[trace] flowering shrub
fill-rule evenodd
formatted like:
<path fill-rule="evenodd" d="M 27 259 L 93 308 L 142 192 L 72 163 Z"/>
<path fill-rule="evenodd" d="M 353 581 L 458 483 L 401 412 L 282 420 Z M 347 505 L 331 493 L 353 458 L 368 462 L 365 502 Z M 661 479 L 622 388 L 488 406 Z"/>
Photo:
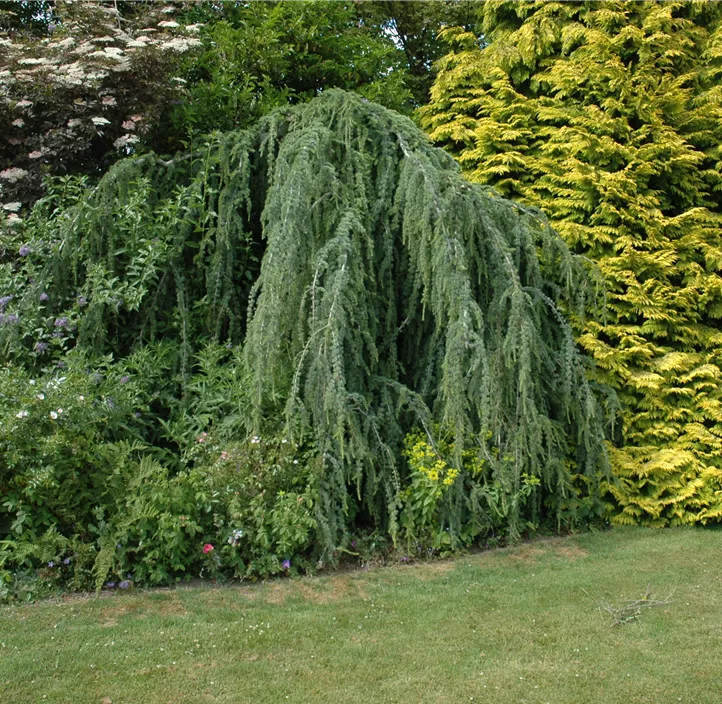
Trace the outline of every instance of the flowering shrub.
<path fill-rule="evenodd" d="M 460 470 L 450 466 L 438 451 L 433 448 L 427 438 L 420 434 L 410 434 L 405 439 L 405 455 L 409 464 L 410 472 L 409 483 L 406 489 L 401 493 L 402 511 L 401 523 L 407 540 L 428 540 L 438 548 L 440 542 L 448 537 L 448 533 L 444 533 L 443 506 L 452 486 L 459 476 Z"/>
<path fill-rule="evenodd" d="M 410 468 L 407 485 L 400 495 L 402 532 L 408 546 L 413 542 L 422 551 L 427 549 L 445 551 L 468 545 L 479 536 L 497 532 L 506 532 L 513 538 L 518 537 L 520 529 L 536 527 L 530 522 L 521 528 L 511 520 L 540 484 L 538 477 L 522 474 L 516 486 L 506 486 L 499 477 L 492 477 L 487 470 L 487 464 L 477 451 L 465 450 L 457 457 L 454 441 L 448 431 L 437 425 L 433 432 L 438 439 L 434 446 L 423 432 L 415 432 L 406 436 L 404 455 Z"/>
<path fill-rule="evenodd" d="M 316 525 L 313 515 L 314 493 L 309 453 L 299 453 L 296 447 L 284 440 L 265 440 L 255 437 L 228 445 L 222 452 L 211 434 L 206 434 L 199 454 L 197 446 L 189 449 L 193 467 L 170 477 L 167 468 L 146 457 L 141 460 L 134 475 L 117 501 L 98 521 L 103 527 L 99 541 L 101 546 L 96 563 L 97 587 L 130 571 L 138 584 L 161 584 L 196 575 L 218 578 L 261 578 L 289 570 L 291 557 L 302 566 L 309 566 L 309 555 Z"/>
<path fill-rule="evenodd" d="M 174 363 L 167 346 L 148 346 L 116 364 L 109 357 L 91 360 L 82 351 L 69 349 L 36 374 L 13 364 L 0 367 L 0 579 L 7 597 L 38 596 L 58 588 L 120 588 L 120 584 L 164 584 L 195 575 L 217 578 L 258 578 L 313 566 L 312 548 L 316 531 L 314 449 L 300 446 L 279 435 L 251 435 L 245 441 L 229 440 L 242 431 L 232 408 L 243 402 L 233 365 L 221 363 L 234 354 L 223 346 L 210 346 L 198 356 L 197 373 L 188 380 L 186 402 L 177 402 L 174 375 L 166 372 Z M 5 310 L 13 301 L 0 301 Z"/>
<path fill-rule="evenodd" d="M 0 543 L 0 583 L 5 582 L 6 596 L 40 595 L 52 588 L 102 588 L 130 582 L 141 585 L 164 584 L 195 575 L 217 578 L 259 578 L 290 571 L 292 563 L 299 568 L 312 566 L 311 553 L 316 525 L 314 514 L 313 455 L 282 438 L 265 440 L 255 436 L 244 442 L 222 443 L 208 433 L 198 435 L 205 441 L 189 447 L 184 460 L 188 467 L 175 473 L 128 440 L 111 442 L 93 430 L 98 419 L 89 410 L 76 422 L 87 430 L 84 436 L 70 423 L 63 439 L 49 431 L 36 457 L 45 457 L 42 475 L 5 472 L 3 487 L 6 497 L 0 514 L 8 523 L 8 535 Z M 30 450 L 22 425 L 44 412 L 44 404 L 57 402 L 57 391 L 44 380 L 24 380 L 28 387 L 47 390 L 26 399 L 32 410 L 14 421 L 3 419 L 0 430 L 8 468 L 30 464 L 21 454 Z M 79 413 L 78 403 L 97 409 L 91 393 L 71 372 L 58 386 L 64 394 L 63 424 Z M 138 397 L 131 394 L 113 407 L 114 413 L 136 418 L 129 408 Z M 88 453 L 62 453 L 63 448 L 75 443 L 88 448 Z M 28 592 L 23 575 L 33 574 L 38 584 Z M 5 369 L 3 392 L 8 393 L 8 373 Z M 115 427 L 105 408 L 106 424 Z M 73 403 L 68 397 L 72 394 L 83 400 Z"/>
<path fill-rule="evenodd" d="M 204 469 L 210 478 L 215 491 L 224 498 L 225 515 L 216 517 L 216 523 L 228 536 L 220 551 L 222 563 L 232 568 L 235 577 L 263 576 L 289 570 L 291 558 L 300 566 L 311 566 L 309 558 L 317 527 L 314 509 L 316 501 L 316 459 L 312 448 L 303 448 L 281 436 L 263 437 L 253 436 L 244 443 L 213 444 L 207 449 L 215 461 Z"/>
<path fill-rule="evenodd" d="M 41 177 L 47 171 L 63 174 L 73 170 L 93 172 L 99 163 L 107 167 L 114 155 L 131 153 L 154 125 L 158 118 L 183 91 L 184 80 L 180 76 L 180 58 L 200 48 L 199 25 L 176 23 L 168 13 L 176 13 L 176 8 L 151 3 L 137 17 L 121 17 L 116 8 L 103 3 L 79 2 L 57 2 L 53 4 L 54 25 L 48 36 L 42 39 L 11 32 L 0 38 L 0 128 L 6 140 L 4 153 L 0 160 L 0 203 L 14 218 L 22 205 L 26 205 L 41 192 Z"/>
<path fill-rule="evenodd" d="M 62 368 L 54 367 L 36 378 L 15 367 L 0 367 L 0 522 L 6 523 L 10 535 L 38 537 L 52 527 L 67 535 L 91 522 L 92 507 L 102 503 L 117 481 L 114 472 L 124 452 L 118 442 L 129 448 L 140 439 L 141 427 L 134 413 L 142 411 L 144 406 L 137 383 L 119 385 L 118 379 L 122 372 L 108 360 L 95 364 L 93 374 L 88 374 L 85 357 L 78 354 L 68 357 Z"/>

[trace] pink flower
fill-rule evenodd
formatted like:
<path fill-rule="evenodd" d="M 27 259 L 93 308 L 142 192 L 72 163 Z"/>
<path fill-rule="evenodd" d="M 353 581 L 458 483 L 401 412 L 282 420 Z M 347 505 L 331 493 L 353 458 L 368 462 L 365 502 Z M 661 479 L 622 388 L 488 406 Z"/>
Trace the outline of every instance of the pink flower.
<path fill-rule="evenodd" d="M 211 544 L 205 544 L 203 547 L 203 553 L 206 554 L 210 553 L 214 550 L 214 546 Z"/>

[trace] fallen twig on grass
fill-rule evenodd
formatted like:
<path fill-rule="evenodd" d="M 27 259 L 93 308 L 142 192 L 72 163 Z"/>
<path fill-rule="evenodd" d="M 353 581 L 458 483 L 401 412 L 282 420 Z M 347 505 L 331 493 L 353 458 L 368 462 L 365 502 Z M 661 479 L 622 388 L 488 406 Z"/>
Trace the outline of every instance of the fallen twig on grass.
<path fill-rule="evenodd" d="M 672 598 L 673 592 L 666 597 L 662 599 L 655 598 L 651 592 L 651 585 L 648 585 L 642 598 L 635 600 L 629 602 L 620 607 L 616 607 L 604 600 L 594 599 L 584 590 L 585 594 L 591 598 L 596 602 L 600 612 L 608 614 L 611 619 L 610 626 L 618 626 L 633 621 L 638 620 L 644 608 L 652 608 L 666 605 L 672 602 Z"/>

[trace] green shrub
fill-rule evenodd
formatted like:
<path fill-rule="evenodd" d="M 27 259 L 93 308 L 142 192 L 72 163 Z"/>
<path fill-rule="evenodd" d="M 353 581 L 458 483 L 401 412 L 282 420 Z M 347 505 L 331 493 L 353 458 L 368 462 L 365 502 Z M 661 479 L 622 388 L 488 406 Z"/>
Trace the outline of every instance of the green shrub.
<path fill-rule="evenodd" d="M 303 451 L 284 438 L 263 440 L 254 437 L 245 442 L 221 443 L 203 431 L 182 458 L 188 467 L 174 474 L 135 444 L 123 441 L 99 446 L 108 461 L 103 488 L 92 494 L 92 486 L 78 487 L 86 498 L 87 514 L 79 518 L 80 531 L 51 520 L 32 527 L 16 519 L 7 538 L 0 543 L 0 583 L 5 584 L 6 597 L 39 596 L 58 588 L 88 589 L 92 587 L 166 584 L 195 576 L 253 579 L 312 567 L 316 522 L 314 515 L 316 486 L 313 452 Z M 64 491 L 52 502 L 47 500 L 53 516 L 70 512 L 77 502 L 68 507 Z M 25 507 L 20 516 L 41 514 L 36 505 Z M 214 546 L 204 554 L 204 546 Z"/>
<path fill-rule="evenodd" d="M 135 443 L 138 449 L 142 432 L 142 414 L 145 408 L 138 382 L 126 372 L 127 366 L 112 365 L 109 359 L 95 360 L 91 366 L 82 354 L 67 356 L 65 363 L 35 378 L 16 367 L 0 367 L 0 525 L 0 533 L 5 532 L 17 537 L 25 535 L 39 536 L 52 527 L 66 535 L 77 532 L 82 536 L 92 521 L 92 508 L 105 502 L 107 494 L 117 488 L 123 477 L 123 463 L 129 454 L 119 450 L 118 442 Z"/>
<path fill-rule="evenodd" d="M 515 517 L 530 514 L 524 510 L 527 500 L 540 484 L 539 478 L 525 473 L 512 482 L 504 481 L 510 473 L 504 471 L 494 478 L 491 465 L 482 458 L 482 450 L 465 449 L 461 452 L 460 463 L 456 457 L 457 450 L 449 432 L 436 427 L 434 435 L 437 439 L 432 445 L 431 437 L 421 432 L 409 434 L 405 440 L 405 453 L 410 472 L 407 486 L 401 493 L 401 525 L 408 545 L 413 541 L 434 550 L 448 551 L 469 545 L 480 536 L 484 536 L 498 532 L 504 533 L 516 540 L 522 531 L 539 527 L 530 521 L 520 523 Z"/>

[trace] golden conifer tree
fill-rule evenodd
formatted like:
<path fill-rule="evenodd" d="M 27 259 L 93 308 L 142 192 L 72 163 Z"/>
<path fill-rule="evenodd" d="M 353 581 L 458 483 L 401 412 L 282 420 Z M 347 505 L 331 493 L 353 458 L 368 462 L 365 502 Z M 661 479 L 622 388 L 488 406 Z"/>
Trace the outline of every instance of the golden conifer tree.
<path fill-rule="evenodd" d="M 607 285 L 607 317 L 585 323 L 578 342 L 596 358 L 599 378 L 617 389 L 624 407 L 623 437 L 612 455 L 618 482 L 610 487 L 618 507 L 617 522 L 659 525 L 715 520 L 722 518 L 722 279 L 722 171 L 719 164 L 722 133 L 722 5 L 703 2 L 484 2 L 479 9 L 483 39 L 459 29 L 445 30 L 453 49 L 442 61 L 430 104 L 421 114 L 432 139 L 454 153 L 471 180 L 495 186 L 501 193 L 541 208 L 570 246 L 598 263 Z"/>

